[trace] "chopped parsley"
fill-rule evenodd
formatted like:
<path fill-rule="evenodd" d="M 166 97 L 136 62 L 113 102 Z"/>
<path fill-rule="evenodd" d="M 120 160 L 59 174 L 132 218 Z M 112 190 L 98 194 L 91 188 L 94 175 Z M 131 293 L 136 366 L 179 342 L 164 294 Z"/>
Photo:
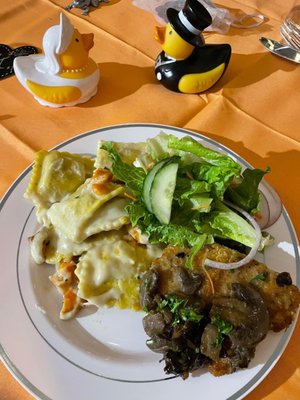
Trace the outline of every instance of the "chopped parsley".
<path fill-rule="evenodd" d="M 266 281 L 267 275 L 267 273 L 261 273 L 257 275 L 251 279 L 251 282 L 260 281 Z"/>
<path fill-rule="evenodd" d="M 224 320 L 220 317 L 221 316 L 217 314 L 211 317 L 211 323 L 217 327 L 218 332 L 217 337 L 215 343 L 216 348 L 218 346 L 222 343 L 224 337 L 223 336 L 223 335 L 227 335 L 232 331 L 233 327 L 234 326 L 230 323 Z"/>
<path fill-rule="evenodd" d="M 143 287 L 146 289 L 150 289 L 149 288 L 151 284 L 151 283 L 148 278 L 146 278 L 143 283 Z"/>
<path fill-rule="evenodd" d="M 157 307 L 161 310 L 166 307 L 167 307 L 173 316 L 173 326 L 174 326 L 180 323 L 191 322 L 199 323 L 204 316 L 197 307 L 192 306 L 188 305 L 188 300 L 172 295 L 166 294 Z"/>

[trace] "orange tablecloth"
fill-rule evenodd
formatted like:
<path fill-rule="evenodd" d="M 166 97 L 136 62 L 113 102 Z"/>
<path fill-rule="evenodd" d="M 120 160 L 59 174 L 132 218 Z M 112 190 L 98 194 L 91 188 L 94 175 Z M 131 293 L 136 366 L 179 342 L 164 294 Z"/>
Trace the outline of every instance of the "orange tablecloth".
<path fill-rule="evenodd" d="M 260 168 L 271 167 L 272 172 L 267 179 L 278 191 L 299 235 L 300 231 L 300 210 L 299 205 L 300 129 L 300 71 L 298 65 L 273 56 L 262 47 L 258 40 L 261 35 L 280 40 L 279 27 L 284 16 L 296 1 L 292 0 L 265 2 L 259 0 L 229 1 L 221 0 L 217 3 L 228 8 L 233 15 L 258 11 L 266 17 L 265 23 L 257 28 L 243 29 L 230 28 L 228 34 L 205 33 L 207 43 L 229 42 L 232 47 L 232 58 L 226 73 L 214 88 L 202 95 L 184 95 L 168 91 L 156 81 L 153 70 L 154 61 L 161 48 L 153 39 L 153 28 L 156 22 L 152 15 L 134 6 L 130 0 L 111 0 L 108 4 L 103 3 L 86 17 L 82 16 L 80 10 L 74 9 L 67 14 L 74 26 L 82 33 L 91 32 L 95 34 L 95 44 L 90 54 L 99 66 L 101 75 L 98 94 L 88 102 L 76 107 L 53 109 L 40 106 L 13 76 L 0 81 L 0 150 L 0 196 L 4 193 L 21 171 L 31 163 L 37 150 L 50 148 L 64 140 L 83 132 L 108 125 L 132 122 L 143 122 L 167 124 L 190 129 L 202 133 L 234 150 L 253 165 Z M 60 11 L 68 4 L 69 0 L 22 0 L 6 1 L 2 0 L 0 4 L 1 42 L 13 47 L 29 43 L 42 49 L 42 37 L 47 28 L 58 23 Z M 300 347 L 296 340 L 300 334 L 300 323 L 298 322 L 290 343 L 276 366 L 257 388 L 247 396 L 248 400 L 266 399 L 271 400 L 283 399 L 295 400 L 300 398 Z M 11 376 L 1 364 L 0 371 L 0 399 L 5 400 L 28 399 L 32 398 Z"/>

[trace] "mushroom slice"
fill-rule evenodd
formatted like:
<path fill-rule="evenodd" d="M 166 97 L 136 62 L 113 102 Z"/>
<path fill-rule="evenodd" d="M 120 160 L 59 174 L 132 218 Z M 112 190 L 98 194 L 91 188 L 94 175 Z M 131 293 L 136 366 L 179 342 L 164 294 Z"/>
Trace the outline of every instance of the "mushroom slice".
<path fill-rule="evenodd" d="M 234 327 L 228 334 L 234 346 L 242 346 L 249 347 L 258 343 L 263 340 L 267 333 L 269 328 L 269 314 L 266 306 L 259 292 L 249 285 L 236 283 L 232 283 L 232 297 L 215 297 L 212 303 L 212 307 L 210 312 L 210 316 L 218 315 L 221 319 L 230 323 Z"/>

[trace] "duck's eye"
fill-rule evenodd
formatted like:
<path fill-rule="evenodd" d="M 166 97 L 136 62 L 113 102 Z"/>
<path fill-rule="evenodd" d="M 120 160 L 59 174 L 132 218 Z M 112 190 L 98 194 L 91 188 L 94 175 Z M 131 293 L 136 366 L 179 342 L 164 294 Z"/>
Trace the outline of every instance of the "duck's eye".
<path fill-rule="evenodd" d="M 173 35 L 171 34 L 173 33 L 171 29 L 168 33 L 169 35 Z"/>
<path fill-rule="evenodd" d="M 77 38 L 74 39 L 76 40 L 74 41 L 79 42 L 79 39 Z"/>

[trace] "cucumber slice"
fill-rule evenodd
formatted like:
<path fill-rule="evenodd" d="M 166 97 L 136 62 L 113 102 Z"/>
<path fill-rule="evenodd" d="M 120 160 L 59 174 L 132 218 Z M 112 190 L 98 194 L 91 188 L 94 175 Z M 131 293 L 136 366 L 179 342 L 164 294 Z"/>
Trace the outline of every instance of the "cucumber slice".
<path fill-rule="evenodd" d="M 172 205 L 174 190 L 175 190 L 178 167 L 178 163 L 168 163 L 167 165 L 163 165 L 156 173 L 154 177 L 152 185 L 150 191 L 150 196 L 151 206 L 154 214 L 159 221 L 164 224 L 168 224 L 170 222 Z"/>
<path fill-rule="evenodd" d="M 142 196 L 147 208 L 150 212 L 153 212 L 150 196 L 150 192 L 156 173 L 170 160 L 169 158 L 167 159 L 162 160 L 154 165 L 154 166 L 147 175 L 144 181 L 143 186 L 142 192 Z"/>

